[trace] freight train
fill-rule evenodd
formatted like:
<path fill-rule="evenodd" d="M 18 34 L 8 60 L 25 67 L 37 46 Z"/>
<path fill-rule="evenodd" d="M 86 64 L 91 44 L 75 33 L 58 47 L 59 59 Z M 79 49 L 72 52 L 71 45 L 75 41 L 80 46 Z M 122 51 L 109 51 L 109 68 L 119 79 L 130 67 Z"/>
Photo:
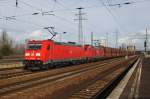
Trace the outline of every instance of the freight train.
<path fill-rule="evenodd" d="M 128 54 L 129 55 L 133 55 L 133 52 L 120 49 L 113 48 L 107 47 L 96 47 L 89 45 L 78 45 L 73 42 L 64 43 L 62 42 L 56 42 L 52 40 L 31 40 L 27 42 L 27 47 L 24 54 L 24 62 L 23 62 L 25 70 L 26 69 L 48 69 L 57 65 L 64 64 L 76 64 L 95 61 L 102 59 L 124 56 Z"/>

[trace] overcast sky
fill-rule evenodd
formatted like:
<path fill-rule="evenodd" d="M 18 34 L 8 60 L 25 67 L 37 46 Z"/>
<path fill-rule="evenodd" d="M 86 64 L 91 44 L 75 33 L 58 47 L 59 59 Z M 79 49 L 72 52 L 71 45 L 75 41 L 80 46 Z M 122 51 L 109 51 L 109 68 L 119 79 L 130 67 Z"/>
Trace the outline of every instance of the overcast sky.
<path fill-rule="evenodd" d="M 78 42 L 78 21 L 73 20 L 78 18 L 74 15 L 78 13 L 77 7 L 83 7 L 82 12 L 86 14 L 82 16 L 87 20 L 83 20 L 83 29 L 85 41 L 86 43 L 90 43 L 90 33 L 93 32 L 94 34 L 94 39 L 105 39 L 108 33 L 108 43 L 110 47 L 115 47 L 116 31 L 118 31 L 119 41 L 118 41 L 120 46 L 122 43 L 131 44 L 135 44 L 137 49 L 143 49 L 143 45 L 144 39 L 134 39 L 137 38 L 144 38 L 146 26 L 150 31 L 150 0 L 18 0 L 18 5 L 16 8 L 16 0 L 0 0 L 0 29 L 6 29 L 9 34 L 12 37 L 18 42 L 24 42 L 25 39 L 46 39 L 52 37 L 47 31 L 43 29 L 43 27 L 54 26 L 56 32 L 60 33 L 67 32 L 67 33 L 62 35 L 62 41 L 73 41 Z M 117 6 L 110 6 L 108 5 L 122 4 L 128 2 L 132 3 L 132 4 Z M 42 15 L 42 12 L 47 12 L 51 15 Z M 59 35 L 54 39 L 59 41 Z M 34 13 L 38 13 L 40 14 L 32 15 Z"/>

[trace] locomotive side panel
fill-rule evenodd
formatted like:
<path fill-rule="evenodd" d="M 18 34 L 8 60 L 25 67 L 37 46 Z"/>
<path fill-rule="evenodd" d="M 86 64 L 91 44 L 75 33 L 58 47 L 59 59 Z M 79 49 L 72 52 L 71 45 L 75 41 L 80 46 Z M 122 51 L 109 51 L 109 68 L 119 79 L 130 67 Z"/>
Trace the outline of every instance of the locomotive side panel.
<path fill-rule="evenodd" d="M 68 45 L 54 44 L 53 52 L 52 56 L 52 60 L 55 61 L 64 61 L 77 60 L 84 59 L 85 58 L 84 49 L 82 46 L 76 46 Z"/>

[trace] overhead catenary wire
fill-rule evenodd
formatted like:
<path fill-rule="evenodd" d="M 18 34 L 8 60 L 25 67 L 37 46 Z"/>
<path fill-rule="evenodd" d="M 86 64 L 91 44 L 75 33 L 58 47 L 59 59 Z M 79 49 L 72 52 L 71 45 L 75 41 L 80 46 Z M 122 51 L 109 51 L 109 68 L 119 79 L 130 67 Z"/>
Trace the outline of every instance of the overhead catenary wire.
<path fill-rule="evenodd" d="M 68 10 L 69 10 L 71 9 L 65 6 L 60 2 L 61 0 L 57 1 L 56 3 Z"/>
<path fill-rule="evenodd" d="M 14 20 L 13 23 L 14 21 L 18 21 L 18 22 L 27 23 L 27 24 L 33 25 L 39 27 L 40 28 L 46 27 L 44 25 L 37 24 L 32 22 L 29 22 L 24 20 L 16 19 L 16 16 L 15 16 L 15 20 Z M 60 16 L 57 16 L 57 15 L 55 16 L 58 19 L 62 20 L 62 21 L 64 21 L 68 23 L 72 24 L 72 25 L 69 25 L 69 27 L 72 26 L 73 24 L 76 24 L 71 21 L 67 20 L 67 19 Z M 18 17 L 20 16 L 20 17 L 25 15 L 20 15 Z M 71 30 L 76 28 L 71 28 Z M 31 15 L 31 14 L 27 14 L 27 15 Z M 4 16 L 2 17 L 2 20 Z M 10 16 L 10 19 L 12 16 Z M 14 17 L 14 16 L 13 16 Z M 6 18 L 7 18 L 7 17 Z M 12 21 L 11 21 L 12 22 Z M 57 28 L 58 29 L 58 28 Z"/>
<path fill-rule="evenodd" d="M 54 15 L 54 17 L 61 19 L 61 20 L 69 23 L 73 23 L 73 22 L 68 20 L 68 19 L 61 17 L 63 16 Z M 63 7 L 69 10 L 70 10 L 72 9 L 69 9 L 61 4 L 60 2 L 56 1 L 56 3 L 57 3 Z M 72 11 L 73 11 L 74 10 L 72 10 Z M 74 22 L 74 24 L 75 24 L 75 23 Z"/>
<path fill-rule="evenodd" d="M 23 3 L 30 7 L 33 7 L 34 8 L 38 11 L 40 11 L 42 10 L 29 4 L 21 1 Z M 58 18 L 59 17 L 59 19 L 63 19 L 64 22 L 64 18 L 61 17 L 54 15 Z M 65 21 L 69 22 L 68 21 L 68 20 L 65 19 Z M 26 15 L 30 15 L 31 14 L 26 14 Z M 20 15 L 20 16 L 24 16 L 24 15 Z M 43 10 L 42 12 L 44 12 Z M 20 1 L 21 0 L 19 0 L 19 1 Z M 57 2 L 58 2 L 58 1 L 57 0 Z M 59 2 L 59 4 L 60 4 L 60 3 Z M 63 5 L 63 7 L 64 7 L 64 6 Z M 48 11 L 47 10 L 47 12 L 48 12 Z M 38 13 L 39 12 L 37 12 L 37 13 Z M 33 13 L 32 14 L 33 16 Z"/>
<path fill-rule="evenodd" d="M 26 13 L 28 14 L 17 15 L 14 17 L 19 17 L 30 16 L 36 13 L 38 14 L 39 14 L 39 12 L 35 12 L 35 13 L 28 13 L 30 14 Z M 71 23 L 71 21 L 68 20 L 62 17 L 59 16 L 55 16 L 58 18 L 64 21 Z M 91 7 L 92 7 L 92 6 L 91 5 Z M 94 7 L 94 6 L 93 5 L 93 7 Z M 74 22 L 72 22 L 72 23 L 73 23 Z"/>
<path fill-rule="evenodd" d="M 109 6 L 115 6 L 122 7 L 124 5 L 129 5 L 139 3 L 150 2 L 150 0 L 136 0 L 132 1 L 129 1 L 121 3 L 109 4 Z M 107 1 L 108 1 L 109 0 L 107 0 Z"/>
<path fill-rule="evenodd" d="M 30 7 L 34 8 L 38 11 L 41 11 L 41 9 L 36 7 L 36 8 L 30 4 L 29 4 L 25 2 L 23 2 L 21 1 L 21 2 Z M 62 18 L 59 17 L 60 20 L 61 18 L 64 22 L 64 18 L 60 17 Z M 24 15 L 19 15 L 22 16 L 27 16 L 28 14 Z M 65 21 L 71 23 L 69 21 L 65 19 Z M 92 8 L 92 6 L 90 7 L 88 8 Z M 70 10 L 69 8 L 68 10 Z M 28 23 L 27 21 L 26 23 Z M 59 4 L 60 4 L 60 3 L 59 2 Z M 64 7 L 64 6 L 63 5 L 63 7 Z M 93 6 L 93 7 L 94 7 L 95 6 Z M 65 6 L 65 8 L 66 8 L 66 7 Z M 37 13 L 38 13 L 38 12 L 37 11 Z M 30 14 L 29 13 L 29 15 L 30 15 Z M 58 16 L 57 17 L 58 19 Z M 35 24 L 34 23 L 34 25 L 35 25 Z M 19 0 L 19 1 L 20 1 L 20 0 Z"/>
<path fill-rule="evenodd" d="M 100 6 L 96 5 L 98 6 L 93 5 L 92 6 L 84 7 L 87 8 L 95 8 Z M 68 8 L 66 7 L 59 3 L 59 4 L 65 8 Z M 66 20 L 67 22 L 69 21 L 67 20 Z M 69 10 L 71 10 L 70 8 Z"/>
<path fill-rule="evenodd" d="M 20 0 L 19 1 L 30 7 L 34 8 L 38 11 L 42 11 L 40 9 L 31 5 Z M 23 22 L 28 23 L 31 25 L 39 26 L 40 25 L 36 24 L 29 22 L 21 20 L 15 20 L 18 21 L 25 23 Z M 13 17 L 17 18 L 15 17 L 20 17 L 23 16 L 21 17 L 26 16 L 33 15 L 34 13 L 29 14 L 31 13 L 28 14 L 20 15 L 13 16 Z M 41 13 L 46 13 L 44 12 L 37 12 L 38 14 Z M 12 16 L 8 16 L 11 17 L 12 17 Z M 42 26 L 40 26 L 40 27 L 41 27 Z"/>
<path fill-rule="evenodd" d="M 102 4 L 112 17 L 114 21 L 120 29 L 122 32 L 122 28 L 116 17 L 116 15 L 115 17 L 111 10 L 107 7 L 103 1 L 104 0 L 99 0 L 101 4 Z"/>
<path fill-rule="evenodd" d="M 56 17 L 60 15 L 57 15 L 53 17 L 59 18 L 60 20 L 64 21 L 64 19 L 66 19 L 65 21 L 69 23 L 75 23 L 69 20 L 65 17 L 60 16 L 60 17 Z M 38 7 L 34 8 L 32 7 L 33 5 L 26 2 L 24 0 L 23 2 L 25 2 L 26 4 L 25 5 L 28 6 L 30 5 L 31 8 L 34 9 L 38 8 L 37 10 L 37 13 L 42 13 L 40 12 L 41 11 L 41 8 L 38 8 Z M 65 8 L 65 9 L 60 9 L 60 10 L 59 9 L 58 10 L 56 9 L 56 11 L 75 11 L 75 9 L 67 9 Z M 30 13 L 29 14 L 28 13 L 23 15 L 19 15 L 18 16 L 16 15 L 16 17 L 20 17 L 23 16 L 24 17 L 24 16 L 32 15 L 33 13 L 30 14 Z M 93 7 L 92 6 L 91 7 L 89 6 L 89 8 L 94 8 L 94 6 Z M 109 6 L 105 4 L 105 6 Z M 31 25 L 32 23 L 29 22 Z M 26 5 L 26 4 L 29 4 L 29 5 Z M 61 19 L 60 17 L 62 17 Z M 116 19 L 118 21 L 118 19 Z M 52 9 L 50 10 L 51 11 Z M 19 0 L 20 1 L 20 0 Z M 22 0 L 21 1 L 22 1 Z M 24 3 L 23 3 L 24 4 Z M 35 7 L 35 6 L 34 7 Z M 98 7 L 98 6 L 97 7 Z M 64 8 L 64 7 L 63 8 Z M 86 7 L 85 7 L 86 8 Z M 87 7 L 88 8 L 88 7 Z M 118 22 L 117 23 L 118 23 Z M 33 24 L 34 24 L 34 23 Z"/>
<path fill-rule="evenodd" d="M 32 5 L 21 0 L 18 0 L 18 2 L 22 3 L 29 7 L 38 11 L 42 11 L 42 8 L 39 8 Z"/>

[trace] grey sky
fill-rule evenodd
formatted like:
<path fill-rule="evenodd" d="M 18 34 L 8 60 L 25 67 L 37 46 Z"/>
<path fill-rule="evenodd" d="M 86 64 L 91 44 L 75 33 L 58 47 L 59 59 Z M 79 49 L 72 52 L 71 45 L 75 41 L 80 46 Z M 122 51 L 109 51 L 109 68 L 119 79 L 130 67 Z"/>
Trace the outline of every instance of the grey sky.
<path fill-rule="evenodd" d="M 6 29 L 13 38 L 18 42 L 24 42 L 24 40 L 28 38 L 37 39 L 46 39 L 51 37 L 51 36 L 47 31 L 43 29 L 43 27 L 48 26 L 54 26 L 56 31 L 60 33 L 64 32 L 64 31 L 68 33 L 63 35 L 63 41 L 76 41 L 79 39 L 77 38 L 78 32 L 78 22 L 73 20 L 77 18 L 78 17 L 74 15 L 78 12 L 77 7 L 82 7 L 86 8 L 82 11 L 87 14 L 83 16 L 88 20 L 83 21 L 83 28 L 85 40 L 85 42 L 89 43 L 90 41 L 90 32 L 94 32 L 94 38 L 97 39 L 105 38 L 106 37 L 106 33 L 109 33 L 108 37 L 109 39 L 109 46 L 114 47 L 115 45 L 115 33 L 117 29 L 119 32 L 119 44 L 123 43 L 127 43 L 127 44 L 131 43 L 131 40 L 128 40 L 132 37 L 133 39 L 138 33 L 138 35 L 142 35 L 145 33 L 145 29 L 147 26 L 150 30 L 150 12 L 149 14 L 150 6 L 150 0 L 55 0 L 58 1 L 52 0 L 18 0 L 18 7 L 15 7 L 15 0 L 0 0 L 0 19 L 0 28 L 2 29 Z M 122 5 L 121 7 L 117 6 L 107 6 L 107 9 L 102 3 L 102 1 L 105 5 L 122 3 L 129 2 L 137 2 L 129 5 Z M 138 49 L 142 49 L 143 47 L 143 40 L 139 40 L 135 39 L 132 42 L 136 45 Z M 49 11 L 53 11 L 52 14 L 55 14 L 55 16 L 51 15 L 46 15 L 42 16 L 42 14 L 36 15 L 31 15 L 34 13 L 48 12 Z M 6 17 L 12 17 L 13 15 L 16 20 L 10 19 L 6 20 Z M 57 41 L 59 41 L 59 34 L 56 38 Z"/>

